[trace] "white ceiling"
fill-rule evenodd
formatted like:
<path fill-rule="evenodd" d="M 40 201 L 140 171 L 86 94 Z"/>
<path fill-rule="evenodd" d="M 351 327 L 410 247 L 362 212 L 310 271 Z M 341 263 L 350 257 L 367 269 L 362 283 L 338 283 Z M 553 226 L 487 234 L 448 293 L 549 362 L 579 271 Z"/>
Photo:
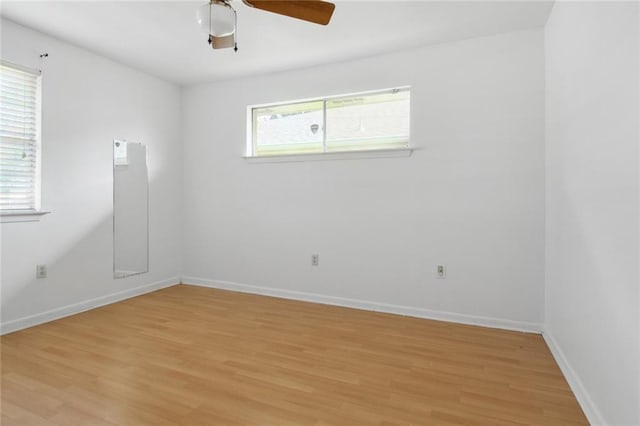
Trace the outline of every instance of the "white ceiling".
<path fill-rule="evenodd" d="M 260 73 L 272 72 L 373 55 L 422 45 L 439 43 L 516 30 L 544 26 L 553 3 L 545 1 L 460 2 L 456 1 L 336 1 L 336 9 L 331 23 L 325 27 L 249 8 L 239 0 L 231 2 L 238 12 L 238 53 L 230 49 L 213 51 L 207 44 L 207 37 L 195 22 L 196 8 L 207 1 L 106 2 L 102 1 L 65 2 L 51 1 L 41 2 L 2 1 L 1 13 L 4 17 L 169 81 L 183 85 Z"/>

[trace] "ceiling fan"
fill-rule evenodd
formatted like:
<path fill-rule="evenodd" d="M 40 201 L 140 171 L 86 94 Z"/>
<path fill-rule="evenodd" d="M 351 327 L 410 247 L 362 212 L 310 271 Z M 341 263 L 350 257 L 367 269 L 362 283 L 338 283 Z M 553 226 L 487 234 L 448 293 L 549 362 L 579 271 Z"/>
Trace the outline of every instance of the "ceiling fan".
<path fill-rule="evenodd" d="M 208 43 L 215 49 L 233 48 L 237 51 L 236 35 L 237 31 L 237 15 L 235 10 L 231 5 L 231 0 L 209 0 L 209 3 L 202 6 L 198 9 L 197 20 L 199 24 L 209 35 Z M 326 1 L 314 0 L 242 0 L 244 4 L 250 7 L 314 23 L 322 25 L 328 25 L 335 8 L 334 4 Z"/>

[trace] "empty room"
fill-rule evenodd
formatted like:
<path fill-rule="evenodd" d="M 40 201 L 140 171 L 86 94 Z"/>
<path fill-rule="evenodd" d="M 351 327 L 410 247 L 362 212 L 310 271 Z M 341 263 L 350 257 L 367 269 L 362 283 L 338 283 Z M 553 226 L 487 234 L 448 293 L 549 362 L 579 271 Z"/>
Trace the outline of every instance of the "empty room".
<path fill-rule="evenodd" d="M 347 425 L 640 425 L 640 3 L 636 1 L 363 1 L 353 0 L 3 1 L 0 5 L 0 425 Z"/>

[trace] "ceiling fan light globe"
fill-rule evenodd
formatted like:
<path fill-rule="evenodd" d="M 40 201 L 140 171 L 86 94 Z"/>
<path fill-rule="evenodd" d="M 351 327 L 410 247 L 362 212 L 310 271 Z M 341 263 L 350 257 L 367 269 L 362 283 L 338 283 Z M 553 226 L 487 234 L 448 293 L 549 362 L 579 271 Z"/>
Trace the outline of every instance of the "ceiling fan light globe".
<path fill-rule="evenodd" d="M 235 12 L 230 6 L 222 1 L 215 0 L 202 6 L 197 9 L 196 20 L 202 31 L 216 37 L 223 37 L 234 33 L 236 24 Z"/>
<path fill-rule="evenodd" d="M 211 4 L 210 20 L 211 18 L 210 34 L 220 38 L 234 33 L 236 24 L 235 13 L 231 7 L 223 3 L 219 2 L 215 2 Z"/>
<path fill-rule="evenodd" d="M 196 20 L 201 29 L 205 34 L 209 34 L 209 26 L 210 4 L 208 3 L 198 7 L 196 15 Z"/>

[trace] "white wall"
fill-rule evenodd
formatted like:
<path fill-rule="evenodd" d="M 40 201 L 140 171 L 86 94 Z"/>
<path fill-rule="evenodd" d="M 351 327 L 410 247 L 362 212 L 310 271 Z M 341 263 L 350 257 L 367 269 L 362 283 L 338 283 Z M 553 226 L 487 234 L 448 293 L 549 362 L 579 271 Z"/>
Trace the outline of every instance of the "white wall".
<path fill-rule="evenodd" d="M 239 287 L 234 284 L 254 285 L 256 292 L 275 287 L 277 294 L 309 293 L 517 322 L 516 326 L 536 328 L 543 321 L 544 275 L 544 70 L 543 31 L 538 29 L 458 42 L 321 67 L 201 85 L 184 90 L 183 121 L 185 178 L 183 282 Z M 247 164 L 244 159 L 246 105 L 401 86 L 412 85 L 413 132 L 412 143 L 418 148 L 413 157 L 289 163 Z M 435 279 L 435 265 L 442 262 L 448 265 L 447 280 Z M 310 264 L 311 253 L 320 253 L 320 266 L 314 269 Z"/>
<path fill-rule="evenodd" d="M 65 43 L 2 19 L 2 59 L 43 70 L 42 207 L 52 212 L 37 223 L 6 223 L 1 225 L 1 285 L 3 329 L 7 330 L 49 317 L 37 315 L 74 304 L 88 306 L 87 301 L 153 283 L 178 282 L 181 266 L 180 246 L 181 222 L 182 154 L 180 134 L 181 97 L 179 88 Z M 150 273 L 121 280 L 113 280 L 112 193 L 112 140 L 116 136 L 148 145 L 150 178 Z M 48 279 L 35 280 L 35 264 L 49 264 Z M 50 56 L 42 62 L 38 56 L 45 51 Z M 35 315 L 35 319 L 19 320 Z"/>
<path fill-rule="evenodd" d="M 640 425 L 639 363 L 640 359 L 638 244 L 638 207 L 639 75 L 638 3 L 559 2 L 555 5 L 546 29 L 546 121 L 547 125 L 546 224 L 546 337 L 555 348 L 567 375 L 590 420 L 595 424 Z"/>

